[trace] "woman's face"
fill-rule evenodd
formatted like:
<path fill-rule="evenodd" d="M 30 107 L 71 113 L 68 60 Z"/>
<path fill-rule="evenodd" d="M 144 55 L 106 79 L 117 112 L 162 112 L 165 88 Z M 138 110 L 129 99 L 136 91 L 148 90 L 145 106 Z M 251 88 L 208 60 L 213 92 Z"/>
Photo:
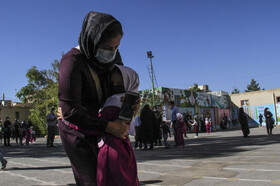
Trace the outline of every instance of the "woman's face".
<path fill-rule="evenodd" d="M 122 38 L 122 37 L 119 33 L 119 35 L 113 38 L 112 39 L 105 42 L 99 44 L 98 48 L 105 50 L 111 51 L 115 51 L 118 47 L 120 44 L 120 42 Z"/>

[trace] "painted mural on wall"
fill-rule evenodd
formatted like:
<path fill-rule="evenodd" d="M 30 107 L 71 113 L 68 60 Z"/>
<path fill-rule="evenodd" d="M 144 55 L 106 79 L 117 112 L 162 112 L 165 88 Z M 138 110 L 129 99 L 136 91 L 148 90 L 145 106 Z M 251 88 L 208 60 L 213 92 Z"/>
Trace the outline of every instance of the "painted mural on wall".
<path fill-rule="evenodd" d="M 212 125 L 215 129 L 216 127 L 216 123 L 214 113 L 214 109 L 212 108 L 202 108 L 201 107 L 200 112 L 204 117 L 211 118 Z"/>
<path fill-rule="evenodd" d="M 272 104 L 268 105 L 262 105 L 254 106 L 242 107 L 244 108 L 244 112 L 248 115 L 248 123 L 252 125 L 255 124 L 259 125 L 259 114 L 262 114 L 264 116 L 264 110 L 265 108 L 269 108 L 270 111 L 273 115 L 274 120 L 275 118 L 275 116 L 274 105 Z M 233 108 L 232 115 L 233 119 L 239 120 L 238 119 L 238 108 L 236 107 L 237 108 Z M 278 122 L 280 122 L 279 119 L 279 109 L 277 112 L 277 118 Z M 263 121 L 262 125 L 265 126 L 265 116 L 264 118 L 263 116 Z"/>
<path fill-rule="evenodd" d="M 212 107 L 217 107 L 223 109 L 225 109 L 229 107 L 229 105 L 228 96 L 220 96 L 212 95 Z"/>
<path fill-rule="evenodd" d="M 162 96 L 165 102 L 166 100 L 167 102 L 172 100 L 175 101 L 176 105 L 179 107 L 193 107 L 196 105 L 202 106 L 205 107 L 211 107 L 212 105 L 212 96 L 211 94 L 207 94 L 203 92 L 195 92 L 190 90 L 174 89 L 164 88 L 163 86 L 162 91 Z"/>
<path fill-rule="evenodd" d="M 228 103 L 228 97 L 226 96 L 218 96 L 209 94 L 202 92 L 196 92 L 189 90 L 177 89 L 162 87 L 160 87 L 155 89 L 155 95 L 158 96 L 166 103 L 170 101 L 175 101 L 176 106 L 179 107 L 195 107 L 193 106 L 209 107 L 228 108 L 229 104 Z M 153 90 L 149 89 L 148 90 L 144 90 L 140 91 L 139 92 L 142 98 L 146 95 L 152 96 L 152 91 Z"/>
<path fill-rule="evenodd" d="M 231 120 L 230 115 L 230 110 L 228 109 L 218 109 L 218 124 L 219 126 L 224 116 L 224 113 L 226 115 L 229 121 Z"/>

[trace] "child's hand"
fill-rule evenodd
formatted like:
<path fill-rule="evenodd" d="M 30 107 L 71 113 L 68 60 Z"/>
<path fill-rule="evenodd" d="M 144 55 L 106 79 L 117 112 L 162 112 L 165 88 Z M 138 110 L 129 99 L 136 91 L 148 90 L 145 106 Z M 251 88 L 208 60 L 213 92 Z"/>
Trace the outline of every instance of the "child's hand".
<path fill-rule="evenodd" d="M 118 138 L 122 139 L 126 139 L 127 134 L 128 136 L 129 126 L 125 121 L 121 120 L 116 120 L 113 122 L 108 122 L 107 129 L 106 127 L 106 132 L 107 132 Z"/>

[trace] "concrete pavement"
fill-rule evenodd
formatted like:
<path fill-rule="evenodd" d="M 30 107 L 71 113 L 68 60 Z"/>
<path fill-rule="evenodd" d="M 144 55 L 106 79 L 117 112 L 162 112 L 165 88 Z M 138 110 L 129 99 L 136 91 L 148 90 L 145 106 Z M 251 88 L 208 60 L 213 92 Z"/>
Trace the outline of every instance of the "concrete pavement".
<path fill-rule="evenodd" d="M 174 148 L 170 149 L 165 149 L 157 145 L 153 151 L 145 151 L 135 150 L 138 168 L 138 172 L 141 185 L 185 185 L 189 186 L 206 185 L 208 186 L 213 185 L 247 185 L 245 186 L 256 185 L 262 186 L 269 185 L 280 185 L 280 127 L 275 127 L 273 131 L 274 136 L 267 136 L 265 128 L 252 128 L 251 133 L 249 138 L 243 138 L 240 130 L 217 131 L 210 134 L 200 133 L 198 138 L 194 138 L 194 134 L 188 134 L 185 147 L 181 149 Z M 46 148 L 46 138 L 38 138 L 37 143 L 26 146 L 15 146 L 14 142 L 11 147 L 0 146 L 2 152 L 8 161 L 7 167 L 4 171 L 0 171 L 0 185 L 11 185 L 15 186 L 30 185 L 75 185 L 75 183 L 69 161 L 65 154 L 59 138 L 55 139 L 56 148 Z M 174 144 L 172 136 L 168 142 Z"/>

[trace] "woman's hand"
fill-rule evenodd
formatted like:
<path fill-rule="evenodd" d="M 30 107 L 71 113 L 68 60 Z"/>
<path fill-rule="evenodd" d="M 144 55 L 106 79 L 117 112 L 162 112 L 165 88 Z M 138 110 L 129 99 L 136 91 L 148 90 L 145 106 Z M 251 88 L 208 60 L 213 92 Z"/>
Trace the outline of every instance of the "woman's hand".
<path fill-rule="evenodd" d="M 128 134 L 129 129 L 129 125 L 123 120 L 119 120 L 119 119 L 112 122 L 108 122 L 108 123 L 107 127 L 105 131 L 108 133 L 109 133 L 118 138 L 122 139 L 126 139 L 126 137 Z"/>
<path fill-rule="evenodd" d="M 57 118 L 58 120 L 62 120 L 63 118 L 61 107 L 58 107 L 57 115 L 58 117 Z"/>

